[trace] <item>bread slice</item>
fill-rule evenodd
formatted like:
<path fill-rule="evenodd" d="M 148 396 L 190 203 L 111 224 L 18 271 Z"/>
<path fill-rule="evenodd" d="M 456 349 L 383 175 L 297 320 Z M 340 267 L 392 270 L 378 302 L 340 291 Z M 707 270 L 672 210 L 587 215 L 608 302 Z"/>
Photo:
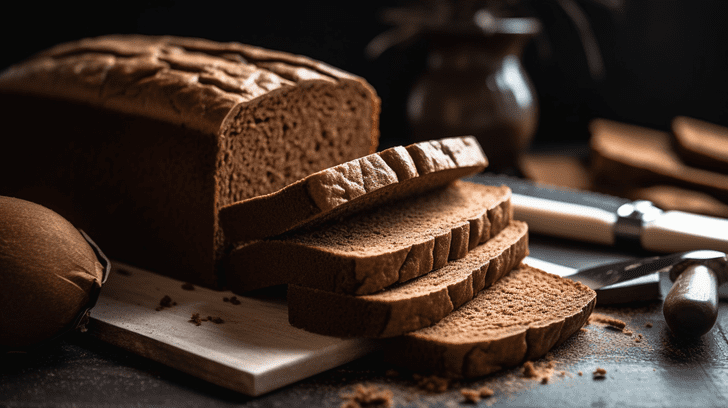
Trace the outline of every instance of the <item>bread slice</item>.
<path fill-rule="evenodd" d="M 236 43 L 221 43 L 192 38 L 114 35 L 60 44 L 4 71 L 0 76 L 0 107 L 3 113 L 3 145 L 0 149 L 0 194 L 33 201 L 54 210 L 93 237 L 111 258 L 213 288 L 218 284 L 217 265 L 227 247 L 217 220 L 219 209 L 228 204 L 278 190 L 312 173 L 376 152 L 380 103 L 373 89 L 364 80 L 308 58 Z"/>
<path fill-rule="evenodd" d="M 339 222 L 324 224 L 313 230 L 298 232 L 245 244 L 232 251 L 227 269 L 227 286 L 237 293 L 280 284 L 295 284 L 337 293 L 360 294 L 374 293 L 395 283 L 409 280 L 443 266 L 450 260 L 462 258 L 467 252 L 505 228 L 512 218 L 511 191 L 507 186 L 486 186 L 457 180 L 446 187 L 360 213 Z"/>
<path fill-rule="evenodd" d="M 680 116 L 673 119 L 672 124 L 672 130 L 675 136 L 677 151 L 683 160 L 691 165 L 723 173 L 728 173 L 728 128 L 719 125 L 688 117 Z"/>
<path fill-rule="evenodd" d="M 530 360 L 544 356 L 548 350 L 562 343 L 585 324 L 595 305 L 596 293 L 584 285 L 525 265 L 521 265 L 487 289 L 479 293 L 475 298 L 434 325 L 405 335 L 393 340 L 386 349 L 386 358 L 395 363 L 414 370 L 431 372 L 445 377 L 468 378 L 482 376 Z"/>
<path fill-rule="evenodd" d="M 227 240 L 235 242 L 270 237 L 304 226 L 309 226 L 332 218 L 374 207 L 382 203 L 436 188 L 459 178 L 482 171 L 487 167 L 487 160 L 480 146 L 474 137 L 459 137 L 418 143 L 405 147 L 396 147 L 329 168 L 313 174 L 276 192 L 228 205 L 220 210 L 220 221 Z"/>
<path fill-rule="evenodd" d="M 380 338 L 396 336 L 434 324 L 471 299 L 480 291 L 490 286 L 518 264 L 528 253 L 528 227 L 524 222 L 514 221 L 494 237 L 471 251 L 463 258 L 450 262 L 441 268 L 405 283 L 396 285 L 371 295 L 355 296 L 336 293 L 289 284 L 288 296 L 289 321 L 292 325 L 315 333 L 339 337 L 361 337 Z"/>
<path fill-rule="evenodd" d="M 593 167 L 596 176 L 600 181 L 615 184 L 621 184 L 628 182 L 647 184 L 668 183 L 703 191 L 723 200 L 728 200 L 728 174 L 722 174 L 689 166 L 684 163 L 673 150 L 671 138 L 669 133 L 607 120 L 597 119 L 590 124 L 591 136 L 591 147 L 594 154 Z"/>

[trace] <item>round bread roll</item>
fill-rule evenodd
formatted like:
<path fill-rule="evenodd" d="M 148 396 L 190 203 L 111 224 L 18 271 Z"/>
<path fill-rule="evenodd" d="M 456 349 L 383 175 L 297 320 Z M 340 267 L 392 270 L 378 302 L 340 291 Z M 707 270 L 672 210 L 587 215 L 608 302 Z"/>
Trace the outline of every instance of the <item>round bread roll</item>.
<path fill-rule="evenodd" d="M 38 204 L 15 198 L 0 196 L 0 349 L 23 349 L 50 339 L 75 325 L 78 318 L 95 300 L 103 280 L 104 266 L 100 263 L 94 250 L 79 231 L 71 223 L 55 212 Z"/>

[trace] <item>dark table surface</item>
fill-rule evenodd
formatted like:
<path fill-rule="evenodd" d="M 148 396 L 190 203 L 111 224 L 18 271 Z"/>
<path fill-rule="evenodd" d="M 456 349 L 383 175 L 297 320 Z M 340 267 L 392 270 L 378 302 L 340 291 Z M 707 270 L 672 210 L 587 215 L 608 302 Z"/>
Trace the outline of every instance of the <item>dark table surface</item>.
<path fill-rule="evenodd" d="M 16 407 L 155 406 L 183 407 L 188 406 L 243 406 L 247 407 L 276 406 L 340 406 L 359 384 L 391 391 L 393 407 L 446 407 L 471 406 L 460 393 L 463 388 L 475 389 L 485 385 L 494 390 L 494 396 L 479 400 L 477 406 L 562 407 L 609 407 L 613 406 L 664 407 L 728 407 L 728 303 L 721 301 L 719 319 L 712 331 L 699 339 L 687 340 L 674 337 L 663 320 L 661 300 L 616 307 L 597 307 L 594 312 L 623 320 L 631 334 L 600 324 L 591 323 L 544 358 L 535 362 L 537 369 L 552 363 L 553 373 L 545 385 L 538 379 L 524 378 L 521 366 L 475 380 L 450 382 L 446 390 L 428 391 L 419 385 L 422 379 L 411 373 L 395 370 L 377 353 L 256 398 L 249 397 L 214 385 L 108 345 L 82 333 L 74 333 L 46 349 L 30 353 L 5 354 L 0 357 L 0 406 Z M 531 236 L 531 256 L 571 267 L 581 267 L 602 262 L 639 256 L 639 254 L 546 237 Z M 599 380 L 591 374 L 598 368 L 605 368 L 606 376 Z"/>

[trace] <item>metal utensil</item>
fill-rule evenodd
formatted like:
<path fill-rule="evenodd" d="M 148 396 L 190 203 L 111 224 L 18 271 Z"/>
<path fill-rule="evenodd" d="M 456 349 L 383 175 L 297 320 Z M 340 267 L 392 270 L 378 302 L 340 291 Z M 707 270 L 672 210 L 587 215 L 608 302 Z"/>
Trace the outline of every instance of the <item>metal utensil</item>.
<path fill-rule="evenodd" d="M 724 252 L 708 250 L 702 250 L 683 253 L 679 262 L 673 266 L 670 272 L 670 278 L 674 283 L 663 303 L 663 314 L 669 327 L 676 335 L 696 337 L 705 334 L 713 327 L 718 315 L 718 287 L 728 281 L 728 258 Z"/>

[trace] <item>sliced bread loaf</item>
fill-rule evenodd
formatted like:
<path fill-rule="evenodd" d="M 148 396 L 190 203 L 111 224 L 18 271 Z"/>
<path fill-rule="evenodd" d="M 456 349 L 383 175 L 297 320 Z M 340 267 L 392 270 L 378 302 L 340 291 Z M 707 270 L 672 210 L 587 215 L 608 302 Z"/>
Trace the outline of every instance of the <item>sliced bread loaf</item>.
<path fill-rule="evenodd" d="M 490 287 L 479 293 L 475 298 L 434 325 L 394 339 L 385 352 L 389 360 L 414 370 L 432 372 L 438 375 L 450 377 L 477 377 L 544 356 L 548 350 L 564 341 L 585 324 L 595 305 L 597 293 L 583 285 L 522 264 Z"/>
<path fill-rule="evenodd" d="M 692 118 L 680 116 L 675 118 L 672 122 L 672 130 L 676 139 L 677 152 L 686 162 L 694 166 L 712 170 L 723 173 L 728 173 L 728 128 L 715 124 Z"/>
<path fill-rule="evenodd" d="M 728 200 L 728 175 L 697 168 L 686 165 L 673 150 L 670 133 L 637 126 L 600 119 L 590 123 L 592 153 L 594 153 L 593 168 L 597 179 L 603 182 L 615 184 L 622 184 L 626 182 L 641 183 L 668 183 L 703 191 L 723 200 Z"/>
<path fill-rule="evenodd" d="M 244 199 L 275 191 L 312 173 L 375 152 L 378 139 L 379 101 L 373 89 L 362 79 L 307 58 L 236 43 L 219 43 L 200 39 L 119 35 L 86 39 L 58 45 L 6 70 L 0 76 L 0 100 L 4 136 L 0 153 L 0 194 L 33 201 L 52 209 L 90 234 L 110 257 L 181 279 L 212 287 L 217 285 L 216 265 L 227 247 L 217 220 L 219 208 Z"/>
<path fill-rule="evenodd" d="M 364 337 L 379 338 L 396 336 L 434 324 L 471 299 L 485 288 L 490 286 L 522 261 L 528 252 L 527 226 L 524 222 L 514 221 L 493 238 L 473 249 L 463 258 L 449 262 L 441 268 L 405 283 L 396 285 L 371 295 L 355 296 L 292 285 L 288 286 L 289 321 L 292 325 L 315 333 L 339 337 Z"/>
<path fill-rule="evenodd" d="M 242 201 L 223 207 L 220 211 L 220 222 L 227 240 L 235 242 L 268 237 L 344 215 L 379 205 L 389 200 L 393 200 L 436 188 L 459 178 L 482 171 L 487 165 L 487 160 L 475 138 L 471 137 L 458 137 L 419 143 L 404 147 L 395 147 L 317 172 L 276 192 Z"/>
<path fill-rule="evenodd" d="M 511 220 L 510 189 L 504 186 L 494 187 L 459 181 L 455 181 L 449 186 L 360 213 L 339 222 L 324 224 L 313 230 L 294 233 L 242 245 L 232 251 L 227 268 L 227 285 L 232 291 L 241 292 L 281 284 L 294 284 L 333 292 L 353 294 L 370 294 L 398 282 L 404 282 L 443 266 L 450 260 L 462 258 L 467 252 L 505 228 Z"/>

